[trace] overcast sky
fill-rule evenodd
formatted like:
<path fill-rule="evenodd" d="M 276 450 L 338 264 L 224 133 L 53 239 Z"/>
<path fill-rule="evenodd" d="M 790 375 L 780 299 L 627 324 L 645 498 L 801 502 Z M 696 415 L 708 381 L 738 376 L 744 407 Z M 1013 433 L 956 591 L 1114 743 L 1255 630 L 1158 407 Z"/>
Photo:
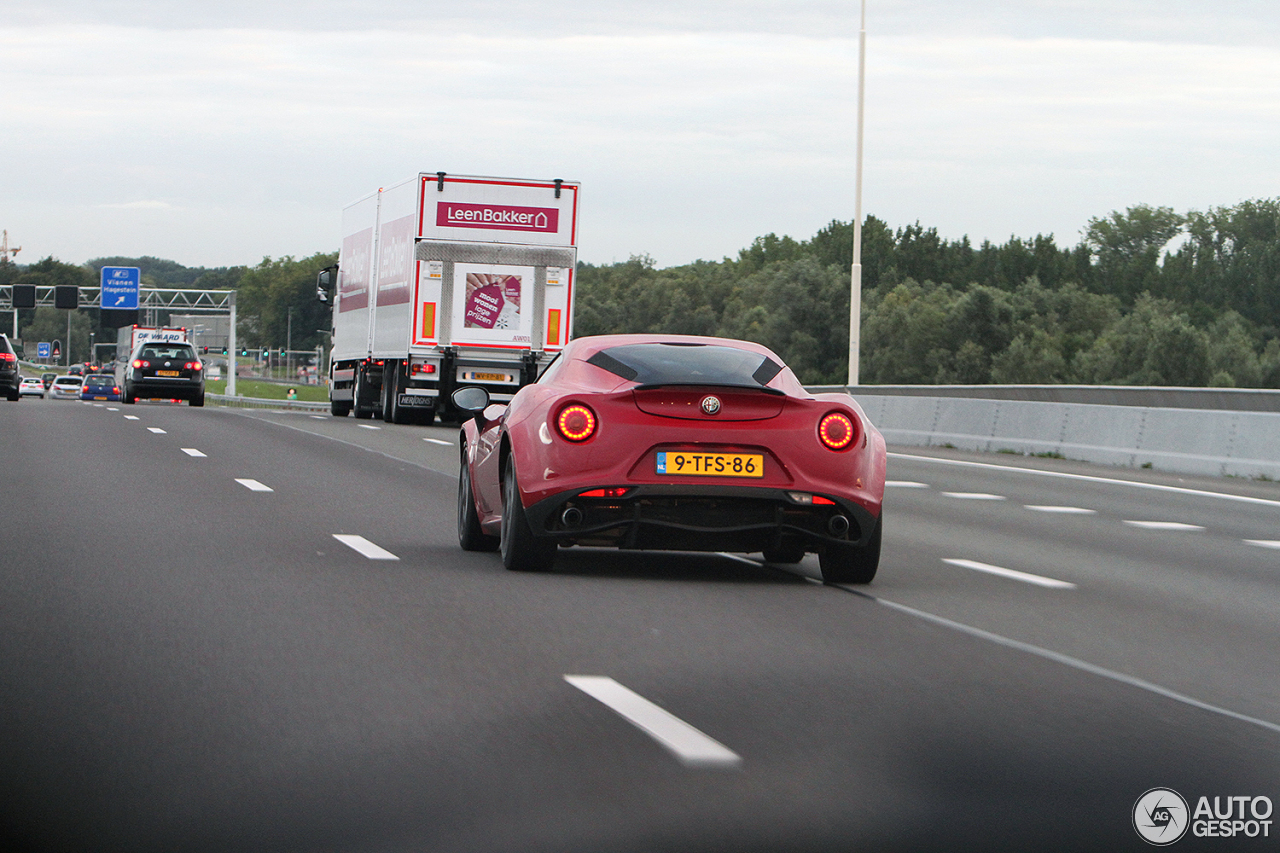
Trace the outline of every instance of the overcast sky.
<path fill-rule="evenodd" d="M 222 266 L 337 249 L 341 207 L 361 196 L 424 171 L 579 180 L 583 185 L 580 259 L 600 264 L 648 253 L 661 266 L 729 256 L 769 231 L 805 239 L 833 219 L 851 220 L 854 210 L 858 0 L 678 0 L 533 2 L 408 0 L 6 0 L 0 25 L 0 224 L 27 264 L 50 255 L 72 263 L 109 255 L 165 257 L 187 265 Z M 1141 203 L 1197 210 L 1280 193 L 1280 2 L 1265 0 L 869 0 L 864 209 L 896 227 L 918 221 L 948 237 L 998 241 L 1047 233 L 1072 246 L 1089 218 Z"/>

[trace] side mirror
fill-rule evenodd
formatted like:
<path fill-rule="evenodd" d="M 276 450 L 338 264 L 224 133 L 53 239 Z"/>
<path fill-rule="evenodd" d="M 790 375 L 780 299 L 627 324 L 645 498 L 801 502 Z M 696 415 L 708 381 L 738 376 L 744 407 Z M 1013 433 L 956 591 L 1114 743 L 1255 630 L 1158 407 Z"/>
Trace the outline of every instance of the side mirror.
<path fill-rule="evenodd" d="M 453 393 L 451 398 L 455 406 L 459 409 L 477 415 L 482 412 L 489 405 L 490 399 L 488 391 L 483 388 L 470 386 L 457 389 Z"/>
<path fill-rule="evenodd" d="M 328 291 L 332 287 L 337 270 L 337 266 L 325 267 L 320 271 L 317 277 L 317 284 L 316 297 L 319 302 L 327 304 L 330 301 Z"/>

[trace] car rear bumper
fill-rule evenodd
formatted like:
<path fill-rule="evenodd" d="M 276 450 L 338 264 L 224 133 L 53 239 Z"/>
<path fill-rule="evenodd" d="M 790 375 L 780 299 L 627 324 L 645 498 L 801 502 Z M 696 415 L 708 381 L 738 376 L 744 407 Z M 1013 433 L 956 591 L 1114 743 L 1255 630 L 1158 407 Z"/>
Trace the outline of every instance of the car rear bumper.
<path fill-rule="evenodd" d="M 149 380 L 129 382 L 125 394 L 130 394 L 134 397 L 148 399 L 169 399 L 188 400 L 202 396 L 204 392 L 203 381 L 175 380 L 161 381 Z"/>
<path fill-rule="evenodd" d="M 831 504 L 802 503 L 791 490 L 759 487 L 643 485 L 629 487 L 621 498 L 582 497 L 582 489 L 556 494 L 525 510 L 534 535 L 558 540 L 565 544 L 604 545 L 627 549 L 713 551 L 759 551 L 791 542 L 813 552 L 833 543 L 866 545 L 875 527 L 876 516 L 855 501 L 823 495 Z"/>

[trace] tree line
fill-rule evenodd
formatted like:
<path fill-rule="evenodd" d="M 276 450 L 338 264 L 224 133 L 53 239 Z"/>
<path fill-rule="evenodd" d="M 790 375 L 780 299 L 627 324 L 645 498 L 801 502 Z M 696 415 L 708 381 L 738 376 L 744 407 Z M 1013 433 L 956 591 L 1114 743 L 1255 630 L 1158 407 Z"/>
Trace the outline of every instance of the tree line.
<path fill-rule="evenodd" d="M 1280 199 L 1264 199 L 1188 213 L 1143 205 L 1089 220 L 1077 245 L 1060 247 L 1051 234 L 974 246 L 967 237 L 952 241 L 917 223 L 896 228 L 871 215 L 864 223 L 861 376 L 863 384 L 1119 384 L 1280 388 Z M 807 240 L 765 234 L 733 257 L 660 269 L 645 255 L 607 265 L 578 264 L 575 335 L 629 332 L 680 333 L 742 338 L 763 343 L 778 352 L 807 384 L 843 384 L 846 378 L 853 223 L 834 221 Z M 202 268 L 155 258 L 99 258 L 78 267 L 48 258 L 28 266 L 0 262 L 0 283 L 97 285 L 101 266 L 138 266 L 145 286 L 237 290 L 238 340 L 248 348 L 284 346 L 291 315 L 295 350 L 328 345 L 329 308 L 313 299 L 316 271 L 337 261 L 337 252 L 263 260 L 255 266 Z M 55 308 L 19 311 L 21 337 L 29 341 L 66 338 L 67 317 Z M 72 359 L 86 360 L 91 332 L 99 343 L 116 339 L 92 309 L 72 313 Z"/>
<path fill-rule="evenodd" d="M 1140 205 L 1089 220 L 1079 244 L 1063 248 L 1050 235 L 975 246 L 966 238 L 948 240 L 917 224 L 895 228 L 869 216 L 863 228 L 863 283 L 860 380 L 865 384 L 1110 384 L 1280 388 L 1280 198 L 1180 214 L 1169 208 Z M 843 384 L 847 375 L 849 293 L 853 224 L 835 220 L 807 241 L 766 234 L 732 258 L 659 269 L 644 255 L 611 265 L 579 265 L 576 333 L 667 332 L 748 338 L 772 347 L 808 384 Z"/>

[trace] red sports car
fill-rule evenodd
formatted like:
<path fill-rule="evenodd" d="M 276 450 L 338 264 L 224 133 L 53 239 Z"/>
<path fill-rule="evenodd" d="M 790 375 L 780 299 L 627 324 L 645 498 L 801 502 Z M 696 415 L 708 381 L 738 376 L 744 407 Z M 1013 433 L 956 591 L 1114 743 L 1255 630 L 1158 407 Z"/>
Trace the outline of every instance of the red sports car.
<path fill-rule="evenodd" d="M 878 570 L 887 453 L 883 439 L 850 395 L 840 393 L 810 394 L 770 350 L 754 343 L 709 337 L 618 335 L 576 339 L 564 348 L 535 383 L 521 389 L 507 405 L 491 404 L 483 388 L 463 388 L 454 393 L 455 404 L 474 415 L 462 428 L 458 507 L 458 539 L 465 550 L 500 550 L 507 569 L 533 571 L 550 569 L 558 547 L 575 545 L 664 550 L 759 552 L 770 562 L 796 563 L 808 552 L 817 553 L 823 579 L 830 583 L 868 583 Z"/>

